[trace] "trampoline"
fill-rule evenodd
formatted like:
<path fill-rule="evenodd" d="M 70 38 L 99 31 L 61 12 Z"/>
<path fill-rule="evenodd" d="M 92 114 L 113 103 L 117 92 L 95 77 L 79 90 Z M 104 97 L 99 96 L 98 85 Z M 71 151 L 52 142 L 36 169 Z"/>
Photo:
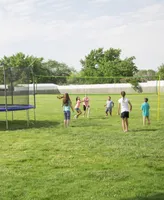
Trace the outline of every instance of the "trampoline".
<path fill-rule="evenodd" d="M 33 105 L 7 105 L 7 108 L 6 105 L 0 105 L 0 112 L 13 111 L 27 110 L 35 108 Z"/>
<path fill-rule="evenodd" d="M 32 67 L 8 67 L 10 66 L 3 64 L 5 63 L 1 63 L 0 72 L 0 76 L 3 77 L 0 81 L 0 113 L 5 113 L 6 117 L 5 121 L 6 123 L 6 129 L 9 129 L 8 111 L 12 113 L 12 122 L 14 119 L 14 112 L 17 111 L 21 111 L 26 110 L 26 115 L 27 125 L 28 127 L 30 123 L 29 110 L 33 108 L 34 114 L 34 121 L 36 121 L 35 109 L 36 107 L 35 90 L 36 86 L 35 85 L 35 81 Z M 17 117 L 17 119 L 22 119 L 23 114 L 19 116 L 21 117 Z M 33 83 L 31 89 L 29 86 L 32 81 Z M 31 101 L 33 102 L 31 105 Z"/>

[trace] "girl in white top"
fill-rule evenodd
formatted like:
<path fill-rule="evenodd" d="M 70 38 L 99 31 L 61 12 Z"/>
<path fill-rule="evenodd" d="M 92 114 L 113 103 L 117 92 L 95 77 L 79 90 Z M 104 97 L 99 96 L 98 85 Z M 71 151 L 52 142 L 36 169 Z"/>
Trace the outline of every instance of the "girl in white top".
<path fill-rule="evenodd" d="M 126 94 L 125 91 L 122 91 L 121 93 L 122 99 L 121 97 L 118 101 L 118 114 L 119 116 L 121 112 L 122 124 L 122 128 L 124 132 L 128 132 L 128 125 L 129 111 L 132 111 L 132 105 L 130 101 L 126 98 L 125 97 Z M 130 109 L 129 107 L 130 105 Z"/>

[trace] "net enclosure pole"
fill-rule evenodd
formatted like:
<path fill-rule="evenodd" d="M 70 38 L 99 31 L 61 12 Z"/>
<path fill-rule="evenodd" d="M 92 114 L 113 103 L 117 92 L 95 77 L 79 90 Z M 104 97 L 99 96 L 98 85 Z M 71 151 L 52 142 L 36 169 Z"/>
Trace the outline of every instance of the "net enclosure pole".
<path fill-rule="evenodd" d="M 27 126 L 28 128 L 30 123 L 28 122 L 30 121 L 29 114 L 29 110 L 26 110 L 27 122 Z"/>
<path fill-rule="evenodd" d="M 33 65 L 36 60 L 33 60 L 33 62 L 30 62 L 32 63 L 28 66 L 31 70 L 32 77 L 33 81 L 32 79 L 33 83 L 33 94 L 34 108 L 34 121 L 36 121 L 36 110 L 35 112 L 36 106 L 36 101 L 35 90 L 36 90 L 35 86 L 35 82 L 34 69 L 33 71 L 34 66 L 35 65 Z M 31 68 L 31 66 L 32 66 L 32 67 Z"/>
<path fill-rule="evenodd" d="M 5 108 L 6 122 L 6 128 L 8 131 L 9 126 L 8 125 L 8 112 L 7 99 L 7 92 L 6 79 L 6 74 L 5 67 L 3 64 L 3 70 L 4 80 L 4 84 L 5 90 L 4 90 L 5 104 Z"/>
<path fill-rule="evenodd" d="M 160 79 L 161 79 L 159 74 L 158 83 L 158 98 L 157 111 L 157 120 L 160 120 Z"/>
<path fill-rule="evenodd" d="M 36 123 L 36 109 L 35 111 L 36 107 L 36 91 L 35 80 L 35 76 L 33 74 L 33 90 L 34 104 L 34 120 Z"/>
<path fill-rule="evenodd" d="M 34 74 L 33 67 L 31 70 L 32 75 L 33 89 L 33 97 L 34 109 L 33 110 L 34 114 L 33 112 L 34 116 L 34 122 L 36 122 L 36 109 L 35 111 L 36 107 L 36 89 L 35 78 L 36 78 Z"/>
<path fill-rule="evenodd" d="M 14 93 L 13 88 L 14 90 L 13 81 L 12 72 L 12 68 L 10 68 L 10 84 L 11 90 L 11 94 L 12 106 L 14 103 Z M 12 110 L 12 122 L 14 119 L 14 114 Z"/>

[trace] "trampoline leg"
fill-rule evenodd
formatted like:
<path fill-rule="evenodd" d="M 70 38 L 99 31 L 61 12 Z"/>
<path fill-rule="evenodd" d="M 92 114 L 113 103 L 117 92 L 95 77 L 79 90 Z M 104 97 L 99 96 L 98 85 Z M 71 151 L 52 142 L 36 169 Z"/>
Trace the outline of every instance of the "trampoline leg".
<path fill-rule="evenodd" d="M 6 113 L 6 129 L 7 131 L 9 127 L 8 126 L 8 119 L 7 110 Z"/>
<path fill-rule="evenodd" d="M 34 122 L 36 122 L 36 112 L 34 107 Z"/>
<path fill-rule="evenodd" d="M 29 127 L 29 119 L 30 121 L 29 116 L 29 110 L 26 110 L 27 120 L 27 127 Z"/>
<path fill-rule="evenodd" d="M 14 118 L 13 112 L 12 110 L 12 122 Z"/>
<path fill-rule="evenodd" d="M 9 127 L 8 126 L 8 119 L 6 122 L 6 129 L 7 131 Z"/>

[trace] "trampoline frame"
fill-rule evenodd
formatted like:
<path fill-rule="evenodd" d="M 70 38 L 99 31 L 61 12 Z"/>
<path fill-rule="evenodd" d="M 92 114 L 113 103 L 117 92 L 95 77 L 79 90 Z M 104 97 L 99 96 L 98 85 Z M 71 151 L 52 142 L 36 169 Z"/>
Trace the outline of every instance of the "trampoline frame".
<path fill-rule="evenodd" d="M 33 111 L 34 117 L 34 122 L 36 122 L 36 110 L 35 112 L 36 106 L 36 94 L 35 77 L 33 71 L 31 68 L 28 69 L 31 70 L 33 77 L 33 101 L 34 105 L 15 105 L 14 104 L 8 105 L 7 98 L 7 89 L 6 78 L 6 74 L 5 67 L 3 63 L 0 63 L 0 66 L 4 67 L 3 68 L 4 87 L 4 96 L 5 100 L 4 109 L 0 110 L 0 112 L 5 112 L 6 131 L 7 129 L 8 131 L 9 127 L 8 112 L 12 112 L 12 121 L 14 120 L 14 116 L 13 112 L 15 111 L 19 111 L 26 110 L 27 126 L 28 128 L 30 123 L 29 109 L 33 109 L 34 113 Z M 13 91 L 12 93 L 12 104 L 13 102 Z M 12 82 L 11 85 L 12 87 Z M 15 110 L 14 107 L 14 106 L 15 106 Z M 29 67 L 31 66 L 27 66 Z"/>

